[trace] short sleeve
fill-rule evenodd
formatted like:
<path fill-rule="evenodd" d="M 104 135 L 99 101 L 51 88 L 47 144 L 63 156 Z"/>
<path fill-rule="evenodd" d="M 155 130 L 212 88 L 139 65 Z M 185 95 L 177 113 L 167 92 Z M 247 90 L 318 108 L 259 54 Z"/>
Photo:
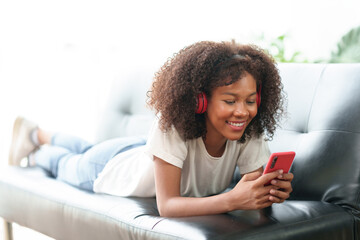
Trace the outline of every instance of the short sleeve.
<path fill-rule="evenodd" d="M 265 141 L 263 136 L 261 136 L 257 138 L 253 137 L 249 140 L 242 144 L 240 151 L 240 156 L 237 163 L 238 166 L 241 174 L 245 174 L 253 171 L 258 169 L 267 163 L 268 159 L 270 155 L 270 151 L 268 145 L 269 144 Z"/>
<path fill-rule="evenodd" d="M 165 132 L 162 131 L 159 126 L 159 121 L 160 120 L 156 119 L 150 131 L 148 140 L 146 145 L 146 153 L 153 159 L 154 155 L 155 156 L 177 167 L 181 168 L 183 167 L 183 163 L 187 155 L 188 150 L 187 149 L 186 142 L 182 140 L 182 139 L 174 127 L 169 130 Z"/>

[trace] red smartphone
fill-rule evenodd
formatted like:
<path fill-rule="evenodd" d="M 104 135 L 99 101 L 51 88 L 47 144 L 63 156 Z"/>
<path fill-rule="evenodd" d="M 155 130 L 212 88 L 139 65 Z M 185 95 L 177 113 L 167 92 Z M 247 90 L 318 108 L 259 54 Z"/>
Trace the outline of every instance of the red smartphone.
<path fill-rule="evenodd" d="M 288 173 L 295 157 L 295 152 L 291 151 L 289 152 L 282 152 L 272 153 L 270 157 L 263 173 L 264 174 L 270 173 L 271 172 L 282 169 L 285 172 L 283 173 Z M 269 183 L 266 184 L 270 184 L 270 181 Z"/>

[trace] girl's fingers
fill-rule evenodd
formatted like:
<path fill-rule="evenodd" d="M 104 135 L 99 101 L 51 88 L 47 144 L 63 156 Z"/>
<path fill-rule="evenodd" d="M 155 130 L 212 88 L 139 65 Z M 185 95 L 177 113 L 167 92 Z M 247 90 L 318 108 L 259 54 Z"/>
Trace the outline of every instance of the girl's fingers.
<path fill-rule="evenodd" d="M 262 186 L 266 184 L 272 180 L 279 177 L 279 176 L 283 175 L 283 170 L 280 170 L 276 171 L 269 173 L 263 175 L 257 179 L 259 185 L 263 185 Z"/>
<path fill-rule="evenodd" d="M 278 177 L 278 178 L 282 180 L 289 181 L 291 182 L 293 180 L 294 176 L 292 173 L 286 173 L 281 175 Z"/>
<path fill-rule="evenodd" d="M 271 206 L 271 205 L 275 202 L 270 200 L 270 199 L 272 196 L 268 194 L 268 195 L 263 196 L 263 198 L 261 200 L 257 201 L 255 208 L 256 209 L 260 209 Z M 276 198 L 275 196 L 274 198 Z M 275 201 L 277 201 L 276 199 Z M 280 201 L 279 199 L 278 201 Z"/>
<path fill-rule="evenodd" d="M 257 171 L 254 172 L 245 174 L 241 179 L 244 181 L 251 181 L 255 180 L 261 176 L 261 173 Z"/>
<path fill-rule="evenodd" d="M 291 182 L 287 181 L 279 180 L 280 179 L 275 179 L 271 181 L 271 185 L 280 189 L 284 189 L 286 192 L 290 192 L 292 191 L 292 187 Z"/>
<path fill-rule="evenodd" d="M 272 195 L 270 196 L 269 197 L 269 201 L 271 201 L 273 203 L 280 203 L 284 202 L 284 199 L 279 198 Z"/>
<path fill-rule="evenodd" d="M 269 198 L 273 197 L 279 199 L 283 201 L 287 199 L 290 196 L 288 192 L 286 192 L 279 190 L 271 189 L 270 191 L 271 197 Z"/>

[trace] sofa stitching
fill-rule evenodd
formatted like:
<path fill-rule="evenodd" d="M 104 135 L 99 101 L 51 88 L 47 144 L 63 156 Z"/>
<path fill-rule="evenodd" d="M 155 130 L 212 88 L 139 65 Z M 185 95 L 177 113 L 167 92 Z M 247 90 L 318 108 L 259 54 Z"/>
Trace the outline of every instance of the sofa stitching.
<path fill-rule="evenodd" d="M 312 97 L 310 109 L 308 116 L 306 125 L 305 129 L 304 129 L 306 133 L 308 132 L 308 128 L 309 122 L 313 107 L 314 100 L 316 96 L 316 94 L 318 90 L 320 83 L 324 73 L 328 66 L 326 63 L 323 68 L 321 72 L 317 83 L 315 89 L 313 97 Z"/>
<path fill-rule="evenodd" d="M 158 223 L 159 223 L 165 219 L 160 219 L 159 221 L 155 223 L 153 227 L 150 229 L 154 230 L 154 229 Z"/>

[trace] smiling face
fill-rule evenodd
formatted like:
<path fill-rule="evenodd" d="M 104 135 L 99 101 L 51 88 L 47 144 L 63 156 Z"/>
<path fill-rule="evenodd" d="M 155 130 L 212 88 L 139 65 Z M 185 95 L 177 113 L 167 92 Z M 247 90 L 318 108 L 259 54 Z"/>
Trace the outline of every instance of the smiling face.
<path fill-rule="evenodd" d="M 211 97 L 209 100 L 206 116 L 206 128 L 207 126 L 206 142 L 220 146 L 225 143 L 227 139 L 232 140 L 239 140 L 243 134 L 246 128 L 257 113 L 256 96 L 256 81 L 253 76 L 246 72 L 239 80 L 230 85 L 218 87 L 213 90 Z"/>

